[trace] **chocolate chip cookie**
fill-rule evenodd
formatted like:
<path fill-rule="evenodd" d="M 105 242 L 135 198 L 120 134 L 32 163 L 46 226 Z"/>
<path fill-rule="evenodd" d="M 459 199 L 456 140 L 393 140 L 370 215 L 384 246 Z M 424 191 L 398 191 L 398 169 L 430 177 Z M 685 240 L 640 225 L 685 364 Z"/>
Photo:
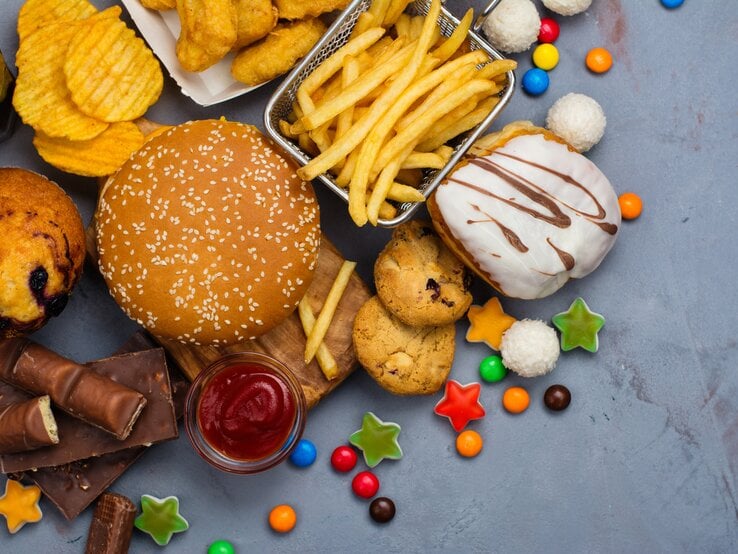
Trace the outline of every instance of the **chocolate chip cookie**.
<path fill-rule="evenodd" d="M 445 245 L 429 223 L 421 221 L 411 221 L 397 227 L 388 243 L 375 262 L 374 275 L 377 293 L 382 302 L 391 313 L 405 324 L 414 326 L 443 325 L 455 322 L 465 314 L 472 301 L 472 296 L 468 290 L 470 278 L 464 265 Z"/>
<path fill-rule="evenodd" d="M 446 380 L 452 365 L 455 347 L 455 327 L 453 323 L 441 326 L 407 326 L 387 311 L 378 297 L 374 295 L 359 310 L 354 320 L 353 335 L 353 342 L 359 362 L 380 386 L 395 394 L 402 395 L 432 394 L 438 391 Z"/>

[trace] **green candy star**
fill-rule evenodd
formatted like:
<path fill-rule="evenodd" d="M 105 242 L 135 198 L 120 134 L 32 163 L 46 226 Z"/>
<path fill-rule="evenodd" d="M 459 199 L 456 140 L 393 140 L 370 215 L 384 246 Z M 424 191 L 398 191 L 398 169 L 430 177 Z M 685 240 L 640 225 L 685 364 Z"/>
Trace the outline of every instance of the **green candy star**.
<path fill-rule="evenodd" d="M 580 347 L 590 352 L 596 352 L 598 348 L 598 333 L 605 323 L 605 319 L 602 315 L 592 312 L 583 299 L 580 297 L 575 299 L 567 311 L 555 315 L 552 319 L 553 324 L 561 333 L 560 342 L 562 351 L 568 351 Z"/>
<path fill-rule="evenodd" d="M 384 422 L 371 412 L 366 412 L 363 417 L 361 429 L 353 433 L 349 439 L 350 443 L 362 450 L 366 464 L 372 469 L 384 459 L 400 459 L 404 455 L 397 439 L 401 430 L 400 425 L 390 422 Z"/>
<path fill-rule="evenodd" d="M 135 519 L 134 524 L 136 528 L 149 534 L 158 545 L 164 546 L 169 543 L 174 533 L 183 532 L 189 528 L 189 523 L 179 514 L 179 502 L 177 497 L 171 496 L 161 499 L 148 495 L 142 495 L 141 500 L 142 513 Z"/>

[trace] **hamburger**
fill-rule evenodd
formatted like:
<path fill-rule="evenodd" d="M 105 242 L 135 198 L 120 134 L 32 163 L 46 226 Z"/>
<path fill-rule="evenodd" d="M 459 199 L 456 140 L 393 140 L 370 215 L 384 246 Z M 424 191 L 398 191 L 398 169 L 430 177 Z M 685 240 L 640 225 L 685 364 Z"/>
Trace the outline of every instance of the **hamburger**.
<path fill-rule="evenodd" d="M 293 312 L 312 280 L 321 239 L 318 204 L 311 185 L 297 177 L 296 166 L 286 158 L 254 127 L 224 120 L 203 120 L 184 123 L 152 138 L 109 179 L 101 193 L 95 217 L 100 270 L 114 299 L 130 317 L 158 337 L 193 344 L 230 344 L 254 339 L 278 325 Z"/>

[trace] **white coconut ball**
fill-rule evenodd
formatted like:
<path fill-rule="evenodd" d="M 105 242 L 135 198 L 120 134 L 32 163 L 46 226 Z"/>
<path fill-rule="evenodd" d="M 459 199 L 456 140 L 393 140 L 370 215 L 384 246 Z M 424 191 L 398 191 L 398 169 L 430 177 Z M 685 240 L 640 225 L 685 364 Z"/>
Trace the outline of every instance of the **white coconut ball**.
<path fill-rule="evenodd" d="M 551 11 L 563 16 L 569 16 L 578 14 L 587 10 L 591 4 L 593 0 L 542 0 L 545 7 Z"/>
<path fill-rule="evenodd" d="M 552 132 L 565 140 L 580 152 L 586 152 L 600 141 L 604 134 L 606 123 L 606 118 L 602 107 L 593 99 L 587 95 L 576 93 L 570 93 L 557 100 L 549 109 L 546 120 L 546 127 Z"/>
<path fill-rule="evenodd" d="M 510 53 L 522 52 L 528 49 L 537 39 L 540 28 L 540 19 L 537 9 L 531 0 L 502 0 L 486 18 L 483 25 L 483 30 L 492 45 L 502 51 Z"/>
<path fill-rule="evenodd" d="M 560 353 L 559 341 L 554 329 L 541 320 L 524 319 L 516 322 L 503 334 L 500 349 L 503 363 L 505 367 L 523 377 L 537 377 L 548 373 L 554 369 Z"/>

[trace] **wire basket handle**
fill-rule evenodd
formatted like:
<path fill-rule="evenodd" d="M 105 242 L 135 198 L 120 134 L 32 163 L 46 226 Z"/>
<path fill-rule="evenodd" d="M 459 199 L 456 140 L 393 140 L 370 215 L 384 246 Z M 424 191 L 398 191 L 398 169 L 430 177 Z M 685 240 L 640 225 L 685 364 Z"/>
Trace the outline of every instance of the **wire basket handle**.
<path fill-rule="evenodd" d="M 472 28 L 475 33 L 478 33 L 482 27 L 485 19 L 496 7 L 500 2 L 502 0 L 491 0 L 485 8 L 479 15 L 476 19 Z"/>

